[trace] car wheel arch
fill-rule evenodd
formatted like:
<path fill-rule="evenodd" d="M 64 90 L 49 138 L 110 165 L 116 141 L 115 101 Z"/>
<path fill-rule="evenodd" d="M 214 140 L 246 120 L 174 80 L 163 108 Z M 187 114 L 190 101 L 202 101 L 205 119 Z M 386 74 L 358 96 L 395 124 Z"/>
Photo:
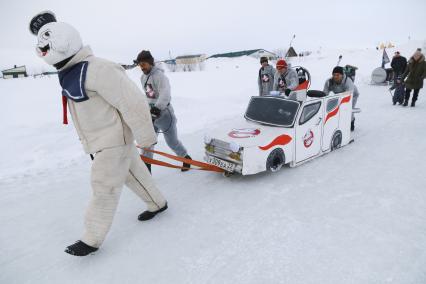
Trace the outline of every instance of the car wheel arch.
<path fill-rule="evenodd" d="M 342 131 L 338 129 L 333 133 L 333 135 L 330 144 L 330 150 L 333 151 L 341 147 L 342 139 Z"/>
<path fill-rule="evenodd" d="M 270 152 L 266 160 L 266 170 L 273 172 L 277 172 L 278 171 L 284 166 L 286 162 L 286 158 L 285 153 L 283 149 L 279 147 L 277 147 Z"/>

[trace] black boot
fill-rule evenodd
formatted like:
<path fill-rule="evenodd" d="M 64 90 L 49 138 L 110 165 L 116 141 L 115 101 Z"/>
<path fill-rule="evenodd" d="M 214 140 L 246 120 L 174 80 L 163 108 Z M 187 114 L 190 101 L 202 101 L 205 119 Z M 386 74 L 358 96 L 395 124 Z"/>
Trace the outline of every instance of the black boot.
<path fill-rule="evenodd" d="M 151 170 L 151 164 L 147 163 L 145 163 L 145 164 L 148 169 L 150 173 L 152 173 Z"/>
<path fill-rule="evenodd" d="M 419 90 L 420 89 L 415 89 L 413 95 L 412 100 L 411 107 L 415 107 L 415 104 L 418 98 Z"/>
<path fill-rule="evenodd" d="M 72 245 L 68 246 L 65 250 L 66 253 L 76 256 L 85 256 L 94 252 L 98 250 L 98 248 L 90 246 L 80 240 L 78 241 Z"/>
<path fill-rule="evenodd" d="M 149 211 L 145 211 L 138 216 L 138 220 L 141 221 L 146 221 L 152 219 L 156 215 L 164 211 L 168 208 L 167 201 L 166 203 L 163 207 L 158 210 L 153 212 Z"/>
<path fill-rule="evenodd" d="M 403 106 L 407 106 L 408 104 L 408 102 L 410 98 L 411 89 L 406 89 L 404 100 Z"/>
<path fill-rule="evenodd" d="M 351 131 L 354 131 L 355 128 L 354 121 L 355 123 L 355 119 L 351 121 L 351 129 L 350 127 Z"/>
<path fill-rule="evenodd" d="M 183 168 L 180 170 L 183 172 L 185 172 L 189 170 L 191 166 L 190 164 L 184 162 L 183 164 Z M 184 158 L 192 160 L 192 158 L 188 155 L 187 154 Z"/>

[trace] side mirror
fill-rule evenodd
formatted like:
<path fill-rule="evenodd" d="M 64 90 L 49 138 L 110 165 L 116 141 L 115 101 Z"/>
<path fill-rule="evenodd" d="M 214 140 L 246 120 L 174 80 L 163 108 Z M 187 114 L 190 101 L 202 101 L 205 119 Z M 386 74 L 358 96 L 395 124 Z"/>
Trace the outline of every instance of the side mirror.
<path fill-rule="evenodd" d="M 315 90 L 309 90 L 308 89 L 307 94 L 308 97 L 317 98 L 325 97 L 326 95 L 323 91 Z"/>

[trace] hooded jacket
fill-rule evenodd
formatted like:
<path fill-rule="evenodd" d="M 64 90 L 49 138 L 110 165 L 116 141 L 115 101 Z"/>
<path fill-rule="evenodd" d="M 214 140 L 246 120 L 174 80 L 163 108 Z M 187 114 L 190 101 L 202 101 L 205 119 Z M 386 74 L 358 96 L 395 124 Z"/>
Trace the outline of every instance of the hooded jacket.
<path fill-rule="evenodd" d="M 164 71 L 156 66 L 153 66 L 151 70 L 148 74 L 142 74 L 141 79 L 141 83 L 147 97 L 149 105 L 157 107 L 158 109 L 163 110 L 170 104 L 171 100 L 171 91 L 170 84 L 168 79 L 164 73 Z"/>
<path fill-rule="evenodd" d="M 270 65 L 265 66 L 267 67 L 261 67 L 259 70 L 258 79 L 259 95 L 262 96 L 269 95 L 270 91 L 273 91 L 274 77 L 276 70 Z"/>
<path fill-rule="evenodd" d="M 120 65 L 94 56 L 89 46 L 87 46 L 81 49 L 66 65 L 59 70 L 60 72 L 81 62 L 87 61 L 88 65 L 84 85 L 84 89 L 88 97 L 85 101 L 77 102 L 71 99 L 67 99 L 69 109 L 75 128 L 86 153 L 95 153 L 104 149 L 134 143 L 134 140 L 143 147 L 148 147 L 156 143 L 156 138 L 147 101 L 145 97 L 133 81 L 126 75 L 125 71 Z"/>
<path fill-rule="evenodd" d="M 405 84 L 407 89 L 419 89 L 423 88 L 423 81 L 426 77 L 426 66 L 425 57 L 422 53 L 420 57 L 417 61 L 412 57 L 410 59 L 407 68 L 403 76 L 404 80 L 406 77 Z"/>
<path fill-rule="evenodd" d="M 275 75 L 274 82 L 273 90 L 283 92 L 287 89 L 293 90 L 297 88 L 299 84 L 298 74 L 297 73 L 294 69 L 288 68 L 286 72 L 284 74 L 280 74 L 277 70 Z"/>
<path fill-rule="evenodd" d="M 352 91 L 353 92 L 353 96 L 356 100 L 359 96 L 359 93 L 351 78 L 350 78 L 345 75 L 343 75 L 342 80 L 339 84 L 334 82 L 332 78 L 328 79 L 325 83 L 324 87 L 323 92 L 328 95 L 331 91 L 332 92 L 336 94 L 348 91 Z"/>

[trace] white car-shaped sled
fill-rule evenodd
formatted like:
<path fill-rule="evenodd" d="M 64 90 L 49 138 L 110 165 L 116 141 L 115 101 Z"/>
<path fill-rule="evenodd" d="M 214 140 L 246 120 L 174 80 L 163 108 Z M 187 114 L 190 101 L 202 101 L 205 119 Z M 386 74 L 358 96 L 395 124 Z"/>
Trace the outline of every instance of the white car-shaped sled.
<path fill-rule="evenodd" d="M 208 163 L 219 167 L 225 170 L 226 175 L 237 173 L 244 175 L 250 175 L 269 170 L 274 172 L 279 170 L 285 164 L 293 167 L 345 145 L 351 142 L 352 93 L 348 92 L 337 94 L 326 95 L 320 91 L 308 91 L 306 100 L 302 102 L 288 99 L 280 96 L 256 96 L 252 97 L 245 114 L 245 119 L 220 133 L 205 135 L 205 159 Z"/>

